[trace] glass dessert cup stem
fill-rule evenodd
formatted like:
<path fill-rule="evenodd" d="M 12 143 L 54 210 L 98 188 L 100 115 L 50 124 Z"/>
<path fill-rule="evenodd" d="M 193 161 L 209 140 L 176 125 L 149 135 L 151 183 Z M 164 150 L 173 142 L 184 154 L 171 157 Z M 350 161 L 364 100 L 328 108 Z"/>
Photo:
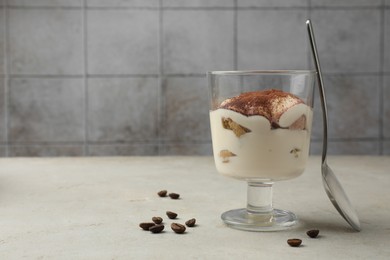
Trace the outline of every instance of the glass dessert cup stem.
<path fill-rule="evenodd" d="M 272 190 L 273 182 L 248 181 L 247 196 L 247 207 L 245 208 L 231 210 L 226 212 L 221 215 L 222 220 L 229 226 L 236 229 L 251 231 L 273 231 L 284 230 L 289 228 L 297 223 L 297 218 L 295 214 L 286 210 L 274 209 L 272 205 Z"/>

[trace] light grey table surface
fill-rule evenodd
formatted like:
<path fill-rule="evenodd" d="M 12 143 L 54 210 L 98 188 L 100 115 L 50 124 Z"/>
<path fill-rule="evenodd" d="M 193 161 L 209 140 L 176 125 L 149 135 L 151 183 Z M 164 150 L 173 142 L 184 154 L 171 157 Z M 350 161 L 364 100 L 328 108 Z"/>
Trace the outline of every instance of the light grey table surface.
<path fill-rule="evenodd" d="M 0 159 L 0 259 L 299 259 L 390 259 L 390 157 L 351 157 L 330 157 L 329 162 L 345 188 L 360 217 L 362 232 L 354 232 L 341 217 L 328 199 L 323 189 L 320 174 L 320 157 L 311 157 L 305 174 L 295 179 L 276 183 L 274 189 L 274 207 L 295 211 L 300 220 L 299 225 L 287 231 L 271 232 L 248 232 L 235 230 L 225 226 L 220 219 L 222 211 L 246 206 L 246 183 L 221 176 L 217 173 L 211 157 L 160 157 L 64 158 L 12 158 Z M 177 222 L 182 223 L 191 218 L 196 218 L 198 225 L 182 235 L 174 234 L 169 226 L 173 221 L 164 216 L 167 210 L 179 213 Z M 153 216 L 162 216 L 166 225 L 165 232 L 156 235 L 138 228 L 139 222 L 150 221 Z M 181 199 L 159 198 L 156 193 L 163 189 L 181 194 Z M 297 248 L 288 247 L 286 240 L 294 237 L 303 239 L 302 247 Z M 313 228 L 320 228 L 320 236 L 314 240 L 306 236 L 306 231 Z"/>

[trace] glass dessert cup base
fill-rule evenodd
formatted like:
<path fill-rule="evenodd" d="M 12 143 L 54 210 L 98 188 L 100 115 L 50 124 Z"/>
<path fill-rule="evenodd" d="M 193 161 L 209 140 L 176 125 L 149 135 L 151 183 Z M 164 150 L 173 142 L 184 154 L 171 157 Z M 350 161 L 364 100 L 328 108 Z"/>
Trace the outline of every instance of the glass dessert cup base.
<path fill-rule="evenodd" d="M 232 228 L 241 230 L 252 231 L 276 231 L 288 229 L 295 225 L 298 221 L 296 215 L 289 211 L 278 209 L 274 209 L 272 206 L 272 188 L 273 182 L 262 182 L 248 181 L 247 198 L 247 207 L 245 208 L 230 210 L 222 214 L 221 217 L 225 224 Z"/>
<path fill-rule="evenodd" d="M 283 210 L 278 209 L 274 209 L 269 213 L 265 214 L 251 213 L 245 208 L 228 211 L 222 214 L 221 217 L 225 224 L 232 228 L 241 230 L 252 231 L 278 231 L 288 229 L 295 225 L 297 222 L 297 218 L 295 214 L 291 212 Z"/>

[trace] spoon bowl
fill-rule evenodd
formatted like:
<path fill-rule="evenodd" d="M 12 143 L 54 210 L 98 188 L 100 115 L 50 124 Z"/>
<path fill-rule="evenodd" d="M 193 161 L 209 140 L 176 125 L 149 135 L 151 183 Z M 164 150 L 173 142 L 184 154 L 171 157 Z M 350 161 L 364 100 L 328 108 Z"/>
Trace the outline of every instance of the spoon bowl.
<path fill-rule="evenodd" d="M 356 213 L 343 188 L 341 184 L 338 180 L 334 173 L 325 161 L 322 165 L 322 178 L 324 187 L 327 194 L 329 198 L 334 206 L 338 211 L 343 218 L 357 231 L 361 231 L 360 223 Z"/>

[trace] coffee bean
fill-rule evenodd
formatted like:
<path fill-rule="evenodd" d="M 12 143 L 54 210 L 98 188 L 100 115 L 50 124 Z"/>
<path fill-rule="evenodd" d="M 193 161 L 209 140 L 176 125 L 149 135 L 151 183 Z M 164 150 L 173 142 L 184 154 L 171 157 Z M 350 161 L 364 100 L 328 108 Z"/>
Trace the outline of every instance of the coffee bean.
<path fill-rule="evenodd" d="M 181 194 L 173 193 L 169 193 L 169 195 L 168 196 L 172 199 L 179 199 L 180 195 Z"/>
<path fill-rule="evenodd" d="M 292 239 L 288 239 L 287 242 L 291 247 L 299 247 L 301 245 L 302 241 L 301 239 L 294 238 Z"/>
<path fill-rule="evenodd" d="M 318 236 L 319 232 L 319 230 L 315 229 L 314 230 L 310 230 L 306 232 L 307 235 L 312 238 L 316 238 Z"/>
<path fill-rule="evenodd" d="M 164 225 L 162 224 L 157 224 L 159 225 L 155 225 L 149 228 L 149 232 L 150 231 L 153 233 L 159 233 L 163 231 L 164 229 Z"/>
<path fill-rule="evenodd" d="M 146 230 L 150 230 L 148 229 L 156 224 L 152 222 L 142 222 L 144 223 L 140 223 L 139 225 L 142 229 L 148 231 Z"/>
<path fill-rule="evenodd" d="M 157 193 L 158 195 L 158 196 L 162 197 L 166 197 L 167 193 L 167 190 L 162 190 Z"/>
<path fill-rule="evenodd" d="M 171 212 L 172 211 L 167 211 L 166 214 L 167 215 L 169 219 L 175 219 L 177 217 L 177 213 Z"/>
<path fill-rule="evenodd" d="M 153 217 L 152 220 L 155 224 L 161 224 L 163 220 L 161 217 Z"/>
<path fill-rule="evenodd" d="M 194 227 L 196 222 L 196 219 L 194 218 L 191 219 L 185 222 L 186 226 L 190 227 Z"/>
<path fill-rule="evenodd" d="M 187 228 L 183 225 L 178 223 L 172 223 L 171 226 L 171 228 L 175 233 L 180 234 L 184 233 L 186 229 Z"/>

